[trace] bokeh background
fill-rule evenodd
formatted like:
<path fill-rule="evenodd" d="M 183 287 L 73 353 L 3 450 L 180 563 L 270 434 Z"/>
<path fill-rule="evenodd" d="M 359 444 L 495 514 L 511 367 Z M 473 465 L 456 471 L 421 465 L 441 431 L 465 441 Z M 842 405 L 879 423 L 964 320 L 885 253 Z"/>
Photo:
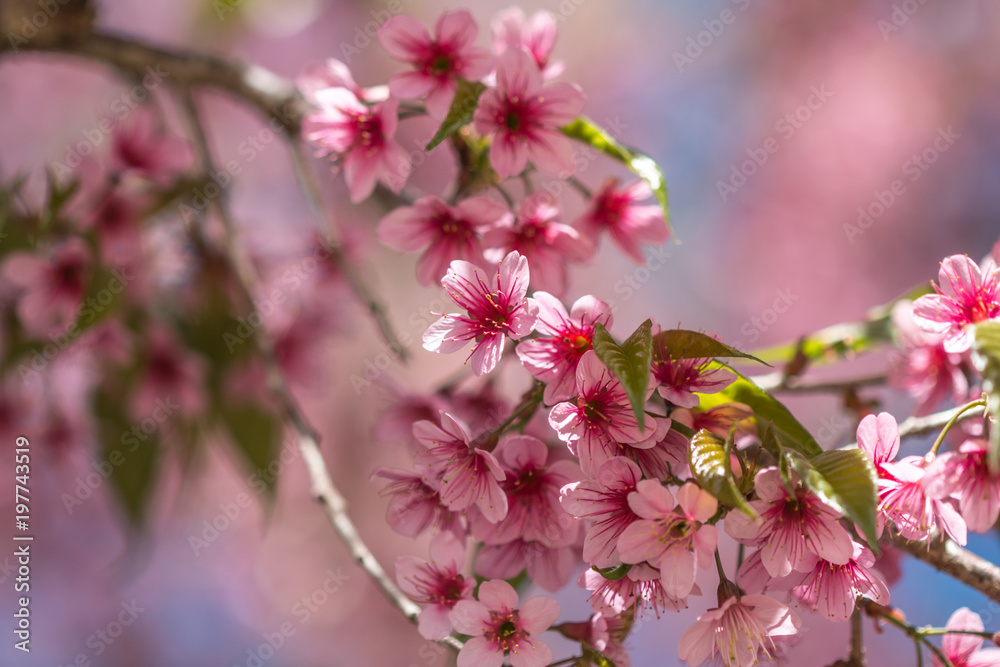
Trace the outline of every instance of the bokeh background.
<path fill-rule="evenodd" d="M 666 170 L 677 243 L 663 247 L 649 270 L 637 267 L 607 242 L 591 267 L 573 271 L 569 298 L 591 293 L 616 305 L 616 332 L 626 334 L 649 315 L 661 323 L 716 332 L 728 343 L 746 349 L 787 340 L 829 324 L 862 318 L 867 311 L 936 276 L 938 260 L 955 252 L 984 257 L 1000 233 L 1000 6 L 984 2 L 695 0 L 556 0 L 521 3 L 528 12 L 544 7 L 561 19 L 556 56 L 589 97 L 585 112 L 599 122 L 618 125 L 622 139 L 652 155 Z M 57 437 L 43 423 L 34 430 L 32 610 L 34 632 L 30 657 L 13 650 L 10 631 L 13 602 L 10 548 L 0 550 L 1 665 L 206 666 L 432 666 L 450 664 L 447 651 L 420 638 L 353 563 L 311 498 L 304 468 L 289 438 L 274 505 L 267 506 L 232 451 L 221 441 L 184 475 L 168 467 L 154 498 L 146 538 L 131 537 L 106 487 L 69 511 L 61 498 L 92 470 L 96 449 L 84 417 Z M 387 568 L 399 554 L 426 555 L 427 542 L 394 535 L 383 520 L 386 502 L 368 476 L 377 465 L 402 465 L 406 449 L 373 435 L 395 387 L 429 391 L 460 369 L 461 355 L 441 359 L 415 347 L 408 366 L 393 360 L 370 386 L 356 383 L 384 351 L 370 323 L 343 291 L 331 290 L 325 305 L 336 315 L 336 329 L 311 345 L 295 390 L 324 436 L 323 452 L 361 533 Z M 397 5 L 429 24 L 454 3 L 408 0 L 244 0 L 221 17 L 209 0 L 99 1 L 99 25 L 151 41 L 226 54 L 294 78 L 309 64 L 350 53 L 349 65 L 361 85 L 379 84 L 400 69 L 373 39 L 359 39 L 366 25 Z M 0 173 L 39 175 L 95 124 L 123 89 L 121 80 L 101 66 L 64 57 L 24 54 L 0 60 Z M 304 243 L 315 225 L 280 141 L 264 143 L 251 160 L 240 150 L 263 127 L 261 117 L 220 94 L 201 96 L 219 163 L 236 158 L 244 169 L 229 191 L 247 243 L 259 255 Z M 317 161 L 328 199 L 364 267 L 364 276 L 389 303 L 396 328 L 417 341 L 440 290 L 416 285 L 413 259 L 379 246 L 373 230 L 381 211 L 377 205 L 349 206 L 345 188 Z M 988 629 L 1000 629 L 1000 606 L 908 559 L 891 598 L 917 624 L 943 625 L 954 608 L 966 606 L 982 615 Z M 628 642 L 634 665 L 675 665 L 677 637 L 713 599 L 692 597 L 691 610 L 647 622 Z M 845 654 L 847 627 L 807 616 L 800 643 L 790 654 L 791 665 L 824 665 Z M 806 426 L 823 432 L 829 447 L 850 440 L 855 424 L 834 396 L 789 401 Z M 912 643 L 891 628 L 879 635 L 865 622 L 870 664 L 913 664 Z M 453 163 L 440 148 L 411 183 L 434 192 Z M 588 615 L 584 592 L 571 585 L 559 595 L 565 621 Z M 405 147 L 421 146 L 434 128 L 414 120 L 400 132 Z M 879 373 L 886 360 L 875 354 L 829 374 Z M 911 408 L 905 396 L 868 391 L 902 419 Z M 593 188 L 616 167 L 599 159 L 579 174 Z M 969 546 L 994 561 L 1000 556 L 995 535 L 974 536 Z M 509 3 L 488 0 L 470 7 L 485 32 L 492 14 Z M 129 607 L 136 618 L 109 644 L 98 638 Z M 204 547 L 206 525 L 236 506 L 236 516 Z M 567 220 L 581 209 L 581 200 L 570 190 L 563 196 Z M 904 185 L 890 205 L 876 205 L 897 179 Z M 274 651 L 260 649 L 284 626 L 287 634 Z M 12 493 L 2 494 L 4 524 L 13 513 Z M 776 147 L 759 166 L 746 163 L 766 146 Z M 3 456 L 4 489 L 9 489 L 12 456 Z M 789 305 L 777 318 L 766 314 L 778 298 Z M 503 375 L 501 388 L 524 380 L 514 372 Z M 177 119 L 166 91 L 159 91 L 172 121 Z M 702 589 L 714 591 L 715 575 L 709 572 Z M 558 655 L 569 646 L 552 637 Z M 865 210 L 873 223 L 857 223 Z"/>

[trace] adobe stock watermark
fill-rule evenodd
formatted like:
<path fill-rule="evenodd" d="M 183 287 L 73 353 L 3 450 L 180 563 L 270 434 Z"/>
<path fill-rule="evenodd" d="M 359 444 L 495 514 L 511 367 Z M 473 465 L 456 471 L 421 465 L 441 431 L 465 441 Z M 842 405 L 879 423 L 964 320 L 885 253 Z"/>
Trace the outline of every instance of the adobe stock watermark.
<path fill-rule="evenodd" d="M 653 274 L 666 266 L 668 259 L 673 257 L 673 247 L 665 244 L 660 246 L 648 248 L 646 254 L 646 264 L 638 266 L 615 282 L 613 287 L 614 293 L 620 295 L 622 299 L 606 299 L 612 313 L 616 313 L 621 305 L 631 300 L 651 279 Z"/>
<path fill-rule="evenodd" d="M 868 204 L 859 206 L 857 210 L 857 217 L 854 223 L 847 223 L 843 225 L 844 232 L 851 244 L 855 243 L 857 238 L 869 230 L 907 191 L 907 183 L 915 183 L 935 164 L 942 154 L 948 151 L 961 136 L 950 127 L 939 128 L 933 142 L 924 151 L 912 155 L 901 167 L 902 178 L 893 179 L 884 190 L 876 190 Z"/>
<path fill-rule="evenodd" d="M 888 20 L 882 18 L 877 22 L 877 26 L 884 40 L 888 40 L 892 34 L 902 29 L 928 0 L 905 0 L 900 3 L 896 3 L 892 5 L 892 11 Z"/>
<path fill-rule="evenodd" d="M 684 68 L 692 64 L 723 35 L 726 29 L 736 21 L 738 15 L 734 10 L 727 8 L 721 11 L 716 18 L 707 19 L 702 22 L 704 29 L 687 37 L 686 45 L 683 51 L 674 51 L 672 57 L 679 73 L 683 72 Z M 732 0 L 738 11 L 742 13 L 751 4 L 751 0 Z"/>
<path fill-rule="evenodd" d="M 728 181 L 717 180 L 716 186 L 723 203 L 741 188 L 767 163 L 771 156 L 779 151 L 783 142 L 790 140 L 825 104 L 833 95 L 823 84 L 811 86 L 805 102 L 791 111 L 786 113 L 774 123 L 774 133 L 762 142 L 760 146 L 746 150 L 747 159 L 737 164 L 732 164 Z"/>
<path fill-rule="evenodd" d="M 72 494 L 63 492 L 61 499 L 68 513 L 72 515 L 76 508 L 83 505 L 86 500 L 113 475 L 116 469 L 123 465 L 128 455 L 132 454 L 141 446 L 179 409 L 181 405 L 168 396 L 156 401 L 150 415 L 120 435 L 120 447 L 114 449 L 103 459 L 92 459 L 91 464 L 93 470 L 84 476 L 77 476 Z"/>
<path fill-rule="evenodd" d="M 92 658 L 100 658 L 107 650 L 136 620 L 146 608 L 138 606 L 136 599 L 121 603 L 121 611 L 111 621 L 88 636 L 84 644 L 91 651 L 81 651 L 69 662 L 64 665 L 60 663 L 59 667 L 90 667 L 95 664 L 104 664 L 103 660 L 93 663 Z"/>
<path fill-rule="evenodd" d="M 787 313 L 791 306 L 799 300 L 800 296 L 792 292 L 791 287 L 777 290 L 771 306 L 765 309 L 758 315 L 746 321 L 740 328 L 740 332 L 745 338 L 745 344 L 752 344 L 759 340 L 760 336 L 776 323 L 782 314 Z"/>

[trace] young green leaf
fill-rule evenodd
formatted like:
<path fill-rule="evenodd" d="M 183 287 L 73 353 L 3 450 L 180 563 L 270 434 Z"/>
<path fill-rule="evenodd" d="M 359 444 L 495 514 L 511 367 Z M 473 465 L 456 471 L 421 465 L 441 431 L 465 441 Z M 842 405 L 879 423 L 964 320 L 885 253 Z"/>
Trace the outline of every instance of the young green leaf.
<path fill-rule="evenodd" d="M 220 410 L 220 417 L 228 430 L 239 455 L 251 471 L 268 470 L 276 459 L 281 431 L 280 421 L 272 414 L 260 406 L 246 405 L 227 405 Z M 268 494 L 268 499 L 272 499 L 277 482 L 276 475 L 262 475 Z"/>
<path fill-rule="evenodd" d="M 653 337 L 655 358 L 659 360 L 675 360 L 705 358 L 744 358 L 767 364 L 754 356 L 740 351 L 706 334 L 700 332 L 678 329 L 668 329 L 660 332 Z"/>
<path fill-rule="evenodd" d="M 451 106 L 441 126 L 427 145 L 425 150 L 430 151 L 463 127 L 472 121 L 473 115 L 478 105 L 479 99 L 486 86 L 478 82 L 470 82 L 459 78 L 457 82 L 456 92 Z"/>
<path fill-rule="evenodd" d="M 867 454 L 858 448 L 826 451 L 809 461 L 811 472 L 803 480 L 810 489 L 857 524 L 877 554 L 878 550 L 876 543 L 876 509 L 878 501 L 878 480 L 875 468 Z"/>
<path fill-rule="evenodd" d="M 605 578 L 609 580 L 616 581 L 622 579 L 628 573 L 632 566 L 631 564 L 621 563 L 617 565 L 604 568 L 600 568 L 596 566 L 591 567 Z"/>
<path fill-rule="evenodd" d="M 647 318 L 623 344 L 619 345 L 599 321 L 595 326 L 595 330 L 592 340 L 592 345 L 596 355 L 615 375 L 620 381 L 628 396 L 640 429 L 644 428 L 645 413 L 644 409 L 652 359 L 652 322 Z"/>
<path fill-rule="evenodd" d="M 754 519 L 758 517 L 757 512 L 748 503 L 733 481 L 730 465 L 731 440 L 725 441 L 709 431 L 701 428 L 691 440 L 689 450 L 689 461 L 692 474 L 699 485 L 713 495 L 724 505 L 738 508 Z"/>

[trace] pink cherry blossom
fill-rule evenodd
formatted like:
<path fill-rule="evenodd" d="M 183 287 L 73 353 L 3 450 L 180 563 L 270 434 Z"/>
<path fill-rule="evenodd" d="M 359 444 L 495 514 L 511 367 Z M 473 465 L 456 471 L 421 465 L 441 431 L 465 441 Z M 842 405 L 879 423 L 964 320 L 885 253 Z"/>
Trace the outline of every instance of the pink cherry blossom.
<path fill-rule="evenodd" d="M 675 599 L 686 598 L 691 592 L 698 566 L 705 568 L 711 564 L 718 540 L 718 529 L 713 525 L 704 524 L 717 510 L 719 504 L 713 496 L 692 483 L 683 485 L 676 496 L 680 511 L 675 511 L 674 497 L 658 480 L 642 480 L 637 484 L 636 491 L 629 494 L 629 506 L 641 519 L 630 524 L 619 538 L 618 545 L 621 560 L 626 563 L 638 563 L 647 561 L 659 568 L 664 589 L 667 595 Z"/>
<path fill-rule="evenodd" d="M 578 465 L 570 460 L 551 460 L 555 452 L 534 436 L 512 434 L 502 437 L 495 451 L 504 468 L 506 476 L 501 485 L 508 497 L 508 514 L 501 522 L 489 523 L 472 510 L 469 516 L 473 533 L 477 539 L 491 545 L 502 544 L 517 539 L 540 542 L 550 547 L 568 546 L 576 541 L 579 525 L 560 505 L 560 489 L 567 484 L 580 480 L 582 475 Z"/>
<path fill-rule="evenodd" d="M 476 563 L 476 573 L 484 577 L 500 579 L 512 579 L 525 570 L 533 583 L 543 590 L 554 593 L 559 591 L 568 583 L 578 562 L 576 550 L 570 546 L 549 547 L 544 542 L 516 539 L 509 542 L 494 545 L 486 544 L 479 551 Z"/>
<path fill-rule="evenodd" d="M 123 122 L 117 125 L 112 135 L 110 156 L 111 168 L 117 172 L 133 172 L 159 184 L 166 184 L 189 166 L 192 160 L 192 155 L 189 144 L 179 137 L 165 134 L 153 110 L 148 106 L 140 106 Z"/>
<path fill-rule="evenodd" d="M 390 527 L 398 533 L 408 537 L 416 537 L 432 527 L 442 532 L 448 531 L 460 537 L 464 537 L 467 531 L 463 524 L 461 513 L 450 509 L 443 504 L 436 489 L 428 483 L 420 474 L 402 469 L 378 468 L 372 474 L 372 479 L 379 478 L 389 481 L 380 494 L 390 496 L 386 514 L 386 520 Z"/>
<path fill-rule="evenodd" d="M 698 408 L 677 408 L 671 414 L 672 418 L 696 431 L 705 429 L 723 438 L 727 437 L 732 425 L 753 416 L 753 411 L 749 406 L 736 402 L 730 402 L 705 410 Z M 737 427 L 737 447 L 741 446 L 741 438 L 754 434 L 752 430 L 745 429 L 742 424 Z"/>
<path fill-rule="evenodd" d="M 878 509 L 880 516 L 893 521 L 900 535 L 910 540 L 924 540 L 936 529 L 943 532 L 960 545 L 965 545 L 967 536 L 967 527 L 965 521 L 952 504 L 953 500 L 932 498 L 925 488 L 926 462 L 921 456 L 910 456 L 895 462 L 882 463 L 886 476 L 879 479 L 879 502 Z"/>
<path fill-rule="evenodd" d="M 672 479 L 687 479 L 690 475 L 688 459 L 689 439 L 679 432 L 671 428 L 673 421 L 668 418 L 656 419 L 656 430 L 649 440 L 654 443 L 652 447 L 642 448 L 630 447 L 624 452 L 625 456 L 636 462 L 641 470 L 644 477 L 651 479 L 665 480 Z"/>
<path fill-rule="evenodd" d="M 946 634 L 942 640 L 941 651 L 954 667 L 1000 667 L 1000 648 L 993 647 L 982 649 L 984 638 L 980 636 L 956 633 Z M 964 606 L 953 613 L 946 624 L 946 630 L 962 630 L 976 632 L 984 632 L 984 627 L 981 617 Z M 936 656 L 932 656 L 934 667 L 945 667 Z"/>
<path fill-rule="evenodd" d="M 423 606 L 418 618 L 418 632 L 427 640 L 441 640 L 454 630 L 449 617 L 450 612 L 459 601 L 473 599 L 474 580 L 459 573 L 465 561 L 465 545 L 450 534 L 445 533 L 436 537 L 431 544 L 431 562 L 409 556 L 402 556 L 395 561 L 396 578 L 401 590 L 415 602 Z"/>
<path fill-rule="evenodd" d="M 432 479 L 440 483 L 438 491 L 442 504 L 453 510 L 465 510 L 474 504 L 488 521 L 497 522 L 506 516 L 508 509 L 507 498 L 499 484 L 506 476 L 492 453 L 472 446 L 466 427 L 447 413 L 440 413 L 441 427 L 429 421 L 416 422 L 413 426 L 413 435 L 417 442 L 415 458 L 417 464 L 427 470 L 426 474 Z"/>
<path fill-rule="evenodd" d="M 962 403 L 970 397 L 969 377 L 974 373 L 966 355 L 947 352 L 944 347 L 944 335 L 927 332 L 917 326 L 913 316 L 913 302 L 903 300 L 897 303 L 892 312 L 892 319 L 900 348 L 890 353 L 889 376 L 890 383 L 912 395 L 916 400 L 914 416 L 925 416 L 947 399 Z"/>
<path fill-rule="evenodd" d="M 147 345 L 138 383 L 131 398 L 131 414 L 137 422 L 166 412 L 168 416 L 175 410 L 187 417 L 195 416 L 204 410 L 205 402 L 204 379 L 206 372 L 206 361 L 177 342 L 169 329 L 156 325 L 146 336 Z"/>
<path fill-rule="evenodd" d="M 617 667 L 630 667 L 631 663 L 630 658 L 623 644 L 631 629 L 632 621 L 626 617 L 618 616 L 610 617 L 600 612 L 596 612 L 585 622 L 578 622 L 574 623 L 564 622 L 555 628 L 566 637 L 596 648 L 613 661 Z M 598 666 L 596 662 L 579 662 L 575 664 L 583 667 L 590 665 Z"/>
<path fill-rule="evenodd" d="M 991 471 L 987 463 L 988 446 L 985 440 L 973 439 L 964 442 L 957 451 L 948 452 L 939 456 L 928 466 L 923 483 L 929 497 L 943 499 L 950 496 L 957 499 L 962 517 L 973 532 L 984 533 L 993 528 L 1000 513 L 1000 475 Z"/>
<path fill-rule="evenodd" d="M 914 316 L 917 324 L 927 331 L 946 335 L 943 345 L 947 353 L 962 353 L 971 347 L 971 337 L 968 327 L 979 322 L 1000 317 L 1000 268 L 990 262 L 985 263 L 983 269 L 965 255 L 954 255 L 943 260 L 939 273 L 939 284 L 934 285 L 937 294 L 921 296 L 914 303 Z"/>
<path fill-rule="evenodd" d="M 594 478 L 566 485 L 561 491 L 561 503 L 566 511 L 577 518 L 592 522 L 584 541 L 583 558 L 587 562 L 602 568 L 621 563 L 617 548 L 618 539 L 628 526 L 639 518 L 631 508 L 627 497 L 636 489 L 642 474 L 635 463 L 623 457 L 612 457 L 600 466 Z"/>
<path fill-rule="evenodd" d="M 533 57 L 521 49 L 509 49 L 500 58 L 497 70 L 497 86 L 483 93 L 473 118 L 476 132 L 493 137 L 490 152 L 490 165 L 503 178 L 516 175 L 523 171 L 529 160 L 541 171 L 555 175 L 566 176 L 574 172 L 572 141 L 558 130 L 576 118 L 584 106 L 584 96 L 577 85 L 562 83 L 543 86 L 541 74 Z"/>
<path fill-rule="evenodd" d="M 95 231 L 99 240 L 101 258 L 105 263 L 117 266 L 141 261 L 143 242 L 140 225 L 140 221 L 145 203 L 138 195 L 116 188 L 104 194 L 96 204 L 91 208 L 81 226 Z"/>
<path fill-rule="evenodd" d="M 657 443 L 651 441 L 656 429 L 655 418 L 646 418 L 645 429 L 640 429 L 625 391 L 618 379 L 599 360 L 593 350 L 589 350 L 582 357 L 577 368 L 577 387 L 579 395 L 575 403 L 563 402 L 553 406 L 549 416 L 549 424 L 579 458 L 585 475 L 593 476 L 604 462 L 614 456 L 621 454 L 626 447 L 651 448 Z"/>
<path fill-rule="evenodd" d="M 497 13 L 491 23 L 491 42 L 494 53 L 501 56 L 509 49 L 523 49 L 532 56 L 545 79 L 555 78 L 561 74 L 564 68 L 563 63 L 549 61 L 557 36 L 556 18 L 550 12 L 542 10 L 536 11 L 529 20 L 520 7 L 510 7 Z"/>
<path fill-rule="evenodd" d="M 517 355 L 527 370 L 538 380 L 545 383 L 544 400 L 548 404 L 569 399 L 577 394 L 576 371 L 580 360 L 585 352 L 590 349 L 596 323 L 600 322 L 607 330 L 612 326 L 613 318 L 610 307 L 604 302 L 590 295 L 579 298 L 573 305 L 570 314 L 557 298 L 546 292 L 535 292 L 532 297 L 539 306 L 539 312 L 536 330 L 542 337 L 521 342 L 516 349 Z"/>
<path fill-rule="evenodd" d="M 423 348 L 436 353 L 452 353 L 464 347 L 470 341 L 476 341 L 470 357 L 474 373 L 480 376 L 495 369 L 503 351 L 505 338 L 509 336 L 516 340 L 528 334 L 534 329 L 539 306 L 531 299 L 526 297 L 529 281 L 528 260 L 515 251 L 504 257 L 493 280 L 486 279 L 485 271 L 467 261 L 454 260 L 441 282 L 454 302 L 466 309 L 468 315 L 454 314 L 444 315 L 429 327 L 423 336 Z"/>
<path fill-rule="evenodd" d="M 500 667 L 506 655 L 513 667 L 543 667 L 552 661 L 551 651 L 545 643 L 535 637 L 549 628 L 558 617 L 561 609 L 555 600 L 545 597 L 532 598 L 518 608 L 518 595 L 511 585 L 502 580 L 490 580 L 480 585 L 477 600 L 464 600 L 457 603 L 451 613 L 451 621 L 457 631 L 470 636 L 459 653 L 457 663 L 458 667 Z"/>
<path fill-rule="evenodd" d="M 365 104 L 348 88 L 337 87 L 318 90 L 314 95 L 318 109 L 307 114 L 303 122 L 303 136 L 317 148 L 317 154 L 330 156 L 344 169 L 352 203 L 357 203 L 367 198 L 373 192 L 377 179 L 397 193 L 402 189 L 411 169 L 405 150 L 393 139 L 398 121 L 398 101 L 392 98 L 370 105 Z"/>
<path fill-rule="evenodd" d="M 845 565 L 852 556 L 853 545 L 850 535 L 839 522 L 840 515 L 803 487 L 799 487 L 791 495 L 782 480 L 778 468 L 770 467 L 762 470 L 756 475 L 755 486 L 758 498 L 750 503 L 761 517 L 757 522 L 741 512 L 731 511 L 725 519 L 725 530 L 731 536 L 745 543 L 761 547 L 763 564 L 772 578 L 785 576 L 793 571 L 813 567 L 812 554 L 835 564 Z"/>
<path fill-rule="evenodd" d="M 662 207 L 658 204 L 638 204 L 654 195 L 647 181 L 637 180 L 620 188 L 618 178 L 609 178 L 593 195 L 586 211 L 575 221 L 575 225 L 586 238 L 598 239 L 603 231 L 607 232 L 624 253 L 637 263 L 645 265 L 646 261 L 640 244 L 661 245 L 669 239 L 670 231 L 666 224 Z"/>
<path fill-rule="evenodd" d="M 541 192 L 528 196 L 520 205 L 516 219 L 508 219 L 495 226 L 484 235 L 483 242 L 486 258 L 492 261 L 499 261 L 507 252 L 516 251 L 528 258 L 532 268 L 532 287 L 561 295 L 565 289 L 567 281 L 566 273 L 567 263 L 585 260 L 593 254 L 593 247 L 571 227 L 558 222 L 560 214 L 558 204 L 549 192 Z"/>
<path fill-rule="evenodd" d="M 775 645 L 773 639 L 796 634 L 801 623 L 800 618 L 785 605 L 767 596 L 761 595 L 745 595 L 741 597 L 730 597 L 718 608 L 710 610 L 700 616 L 695 624 L 688 628 L 680 638 L 678 653 L 680 658 L 692 666 L 699 665 L 712 658 L 716 658 L 728 667 L 749 667 L 758 663 L 759 653 L 771 658 Z"/>
<path fill-rule="evenodd" d="M 793 573 L 788 581 L 782 582 L 782 587 L 793 586 L 793 594 L 805 604 L 833 621 L 847 621 L 854 611 L 857 597 L 864 597 L 882 605 L 888 605 L 890 598 L 888 587 L 882 576 L 872 568 L 875 564 L 875 557 L 868 548 L 858 543 L 853 543 L 853 557 L 845 564 L 834 564 L 819 558 L 811 571 Z"/>
<path fill-rule="evenodd" d="M 582 573 L 579 580 L 580 586 L 592 592 L 590 599 L 593 610 L 612 616 L 616 616 L 628 610 L 637 616 L 644 610 L 652 610 L 658 619 L 664 611 L 677 611 L 687 608 L 686 600 L 671 598 L 664 589 L 660 572 L 646 562 L 631 566 L 626 575 L 616 580 L 608 579 L 590 567 Z M 692 592 L 701 593 L 696 585 Z"/>
<path fill-rule="evenodd" d="M 433 195 L 418 199 L 413 206 L 397 208 L 381 220 L 377 230 L 380 241 L 386 245 L 404 252 L 424 251 L 417 265 L 417 277 L 422 284 L 429 285 L 439 281 L 445 274 L 452 260 L 463 260 L 479 266 L 485 266 L 481 237 L 486 230 L 498 224 L 504 224 L 513 218 L 503 205 L 482 195 L 463 200 L 453 207 Z"/>
<path fill-rule="evenodd" d="M 0 276 L 22 290 L 16 311 L 21 323 L 29 333 L 38 336 L 60 333 L 75 320 L 86 289 L 91 258 L 88 250 L 83 241 L 77 238 L 72 238 L 55 248 L 48 258 L 23 251 L 16 251 L 9 254 L 0 268 Z"/>
<path fill-rule="evenodd" d="M 694 393 L 707 394 L 717 393 L 731 384 L 737 377 L 733 372 L 725 368 L 712 369 L 708 367 L 712 360 L 707 358 L 683 359 L 679 360 L 656 358 L 652 366 L 652 372 L 660 396 L 681 408 L 696 408 L 700 400 Z"/>
<path fill-rule="evenodd" d="M 883 412 L 877 415 L 869 414 L 860 422 L 856 434 L 858 445 L 861 450 L 867 453 L 873 462 L 877 473 L 880 478 L 889 476 L 882 464 L 893 460 L 897 455 L 900 443 L 900 438 L 897 421 L 891 413 Z"/>
<path fill-rule="evenodd" d="M 335 59 L 328 59 L 324 63 L 311 65 L 296 79 L 297 86 L 307 100 L 314 105 L 320 105 L 316 95 L 319 91 L 330 88 L 345 88 L 352 92 L 358 100 L 367 103 L 372 103 L 384 101 L 389 97 L 389 86 L 377 86 L 369 88 L 362 88 L 355 82 L 347 64 Z"/>
<path fill-rule="evenodd" d="M 478 25 L 467 10 L 445 11 L 436 23 L 433 38 L 417 19 L 407 15 L 395 15 L 378 30 L 378 40 L 394 59 L 413 65 L 414 70 L 394 75 L 389 82 L 390 93 L 400 99 L 414 99 L 426 96 L 426 108 L 432 118 L 443 121 L 455 95 L 457 78 L 475 82 L 490 73 L 494 60 L 487 50 L 473 45 L 478 33 Z"/>

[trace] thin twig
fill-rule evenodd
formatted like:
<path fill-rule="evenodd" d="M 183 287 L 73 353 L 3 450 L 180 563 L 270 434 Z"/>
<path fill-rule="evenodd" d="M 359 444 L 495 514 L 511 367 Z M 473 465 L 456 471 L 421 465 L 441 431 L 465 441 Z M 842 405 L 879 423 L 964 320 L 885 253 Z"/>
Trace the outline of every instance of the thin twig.
<path fill-rule="evenodd" d="M 865 667 L 866 663 L 862 631 L 862 620 L 860 608 L 855 608 L 850 620 L 851 621 L 850 634 L 850 648 L 848 660 L 852 667 Z"/>
<path fill-rule="evenodd" d="M 887 383 L 887 378 L 884 374 L 873 376 L 833 381 L 809 383 L 796 381 L 787 377 L 781 372 L 776 372 L 768 375 L 751 378 L 758 386 L 767 391 L 789 393 L 839 393 L 849 389 L 870 386 L 879 386 Z"/>
<path fill-rule="evenodd" d="M 964 410 L 965 406 L 936 413 L 923 417 L 910 417 L 899 424 L 899 432 L 901 438 L 919 435 L 942 428 L 958 414 Z M 983 415 L 985 408 L 979 407 L 965 411 L 958 420 L 964 420 Z"/>

